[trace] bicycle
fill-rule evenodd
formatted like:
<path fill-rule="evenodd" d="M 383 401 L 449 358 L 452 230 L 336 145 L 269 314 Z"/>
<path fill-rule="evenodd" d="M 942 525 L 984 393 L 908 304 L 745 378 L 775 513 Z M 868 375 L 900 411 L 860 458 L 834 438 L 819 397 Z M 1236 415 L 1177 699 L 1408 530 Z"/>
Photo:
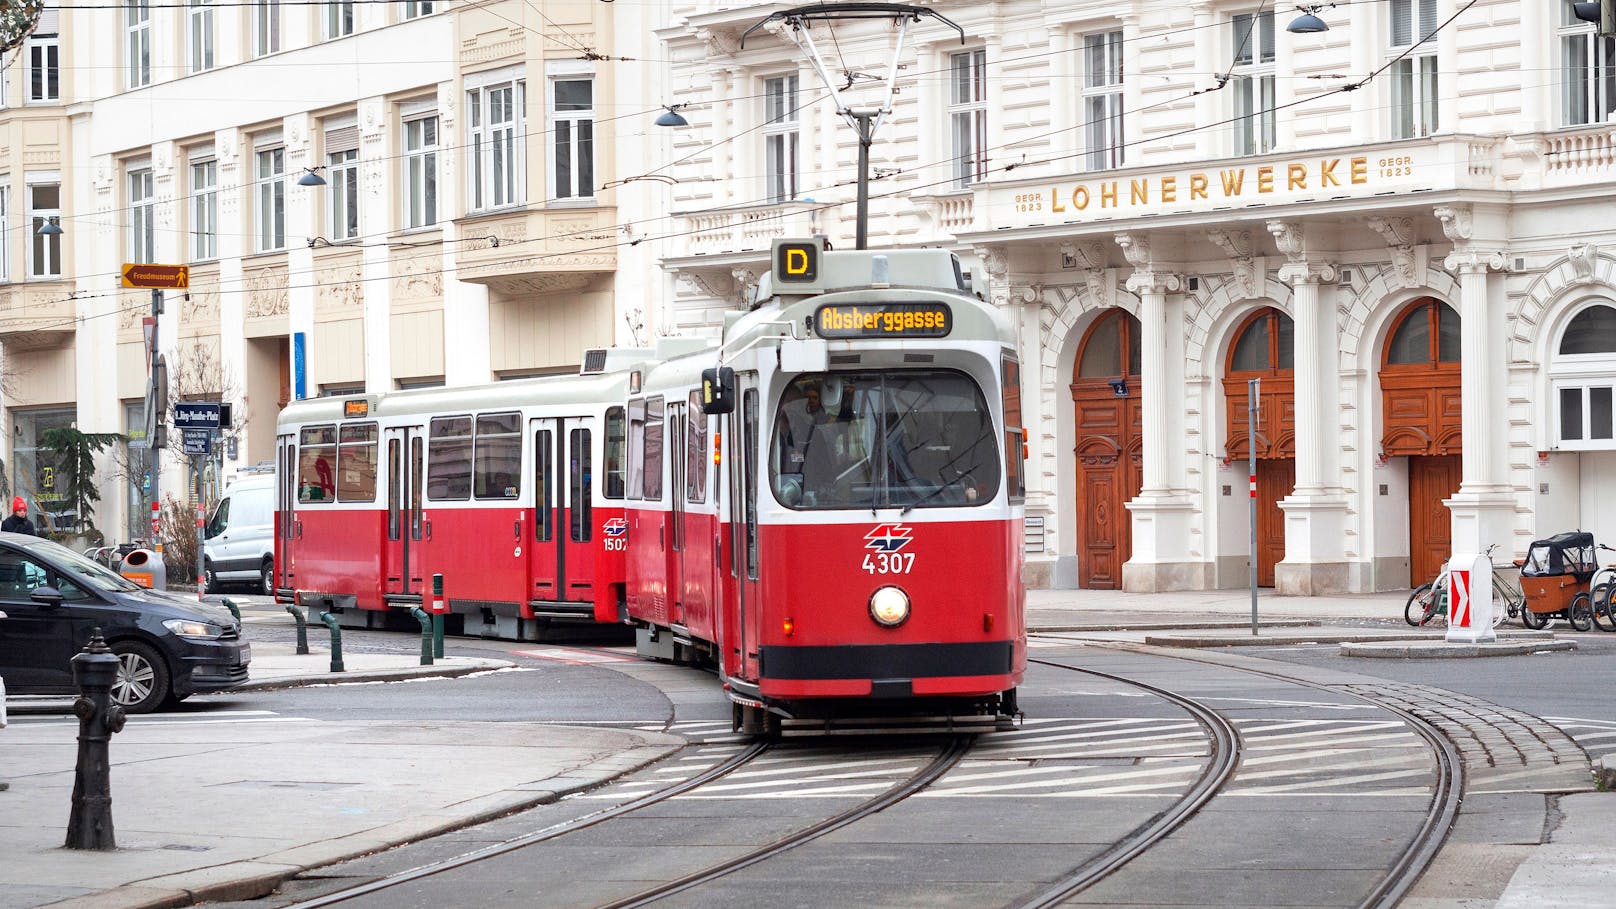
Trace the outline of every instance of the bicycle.
<path fill-rule="evenodd" d="M 1449 570 L 1445 565 L 1434 581 L 1415 588 L 1405 604 L 1405 620 L 1410 626 L 1421 627 L 1431 623 L 1439 616 L 1446 622 L 1448 613 L 1447 594 Z M 1496 628 L 1507 619 L 1525 618 L 1525 595 L 1517 583 L 1510 577 L 1509 570 L 1515 566 L 1492 564 L 1493 613 L 1490 624 Z M 1494 543 L 1486 551 L 1490 564 L 1493 551 L 1499 547 Z"/>
<path fill-rule="evenodd" d="M 1604 632 L 1616 632 L 1616 566 L 1608 566 L 1598 569 L 1590 580 L 1590 592 L 1593 624 Z M 1607 551 L 1616 552 L 1616 548 L 1600 543 L 1598 548 Z"/>

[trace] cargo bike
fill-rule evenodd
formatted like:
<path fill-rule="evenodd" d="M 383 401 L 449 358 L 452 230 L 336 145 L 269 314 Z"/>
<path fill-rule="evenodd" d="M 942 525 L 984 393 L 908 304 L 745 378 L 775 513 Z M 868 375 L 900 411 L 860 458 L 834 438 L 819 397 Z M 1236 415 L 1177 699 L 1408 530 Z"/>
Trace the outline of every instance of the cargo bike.
<path fill-rule="evenodd" d="M 1577 531 L 1562 533 L 1533 542 L 1520 566 L 1520 585 L 1526 600 L 1521 620 L 1527 628 L 1543 629 L 1552 618 L 1564 618 L 1577 631 L 1592 630 L 1594 615 L 1593 600 L 1589 591 L 1590 581 L 1599 570 L 1594 539 L 1591 533 Z"/>

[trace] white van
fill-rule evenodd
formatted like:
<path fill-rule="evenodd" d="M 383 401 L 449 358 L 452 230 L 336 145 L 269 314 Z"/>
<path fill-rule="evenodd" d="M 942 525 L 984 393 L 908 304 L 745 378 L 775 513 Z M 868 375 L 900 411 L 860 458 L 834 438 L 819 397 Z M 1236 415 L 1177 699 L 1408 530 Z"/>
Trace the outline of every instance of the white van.
<path fill-rule="evenodd" d="M 205 527 L 204 540 L 204 578 L 207 592 L 219 592 L 223 584 L 243 583 L 252 585 L 256 592 L 273 595 L 275 477 L 273 473 L 243 475 L 226 490 Z"/>

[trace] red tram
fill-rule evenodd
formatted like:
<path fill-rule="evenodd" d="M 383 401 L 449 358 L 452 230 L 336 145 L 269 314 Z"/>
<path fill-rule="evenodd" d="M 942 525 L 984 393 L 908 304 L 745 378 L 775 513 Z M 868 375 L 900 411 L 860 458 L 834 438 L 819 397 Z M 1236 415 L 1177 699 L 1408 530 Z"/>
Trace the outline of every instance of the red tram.
<path fill-rule="evenodd" d="M 737 729 L 771 733 L 786 719 L 822 724 L 855 717 L 944 716 L 951 724 L 995 723 L 1012 714 L 1026 664 L 1022 541 L 1024 437 L 1014 333 L 1004 315 L 974 295 L 956 257 L 942 250 L 830 251 L 815 241 L 778 241 L 751 310 L 730 316 L 718 342 L 648 351 L 591 352 L 594 374 L 296 404 L 282 412 L 276 585 L 281 596 L 377 617 L 420 600 L 423 580 L 441 571 L 451 607 L 470 630 L 532 640 L 544 620 L 568 617 L 632 624 L 645 656 L 715 666 L 733 705 Z"/>

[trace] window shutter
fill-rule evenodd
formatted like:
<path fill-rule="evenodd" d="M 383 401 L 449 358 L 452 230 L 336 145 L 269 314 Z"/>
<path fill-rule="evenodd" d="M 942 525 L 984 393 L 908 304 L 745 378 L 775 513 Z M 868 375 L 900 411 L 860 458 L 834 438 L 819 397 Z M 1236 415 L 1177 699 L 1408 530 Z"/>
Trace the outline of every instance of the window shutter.
<path fill-rule="evenodd" d="M 38 22 L 33 34 L 38 37 L 51 37 L 59 34 L 59 10 L 56 0 L 48 0 L 40 12 Z"/>
<path fill-rule="evenodd" d="M 324 152 L 328 154 L 357 150 L 359 145 L 359 135 L 357 125 L 350 125 L 327 130 L 324 135 Z"/>

